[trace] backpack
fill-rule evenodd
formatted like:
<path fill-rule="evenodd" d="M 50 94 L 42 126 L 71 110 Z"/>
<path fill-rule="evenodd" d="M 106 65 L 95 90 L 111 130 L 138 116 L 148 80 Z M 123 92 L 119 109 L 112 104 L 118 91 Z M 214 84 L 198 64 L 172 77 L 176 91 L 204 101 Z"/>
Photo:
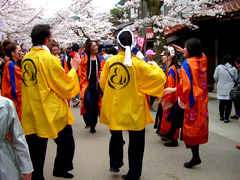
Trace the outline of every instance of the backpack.
<path fill-rule="evenodd" d="M 233 79 L 234 83 L 234 85 L 230 91 L 229 93 L 230 95 L 230 100 L 235 101 L 239 101 L 240 99 L 240 85 L 239 80 L 240 74 L 238 77 L 236 81 L 234 79 L 232 75 L 228 70 L 229 69 L 226 69 L 230 75 Z"/>

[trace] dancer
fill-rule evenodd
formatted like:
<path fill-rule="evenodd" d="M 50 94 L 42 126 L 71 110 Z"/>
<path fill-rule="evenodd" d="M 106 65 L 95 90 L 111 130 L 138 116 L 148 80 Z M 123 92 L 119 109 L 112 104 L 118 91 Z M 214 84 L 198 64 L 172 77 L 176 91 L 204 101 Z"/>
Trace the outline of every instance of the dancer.
<path fill-rule="evenodd" d="M 54 139 L 54 140 L 57 145 L 57 152 L 54 165 L 53 176 L 68 178 L 73 178 L 74 176 L 67 171 L 73 170 L 73 159 L 75 146 L 71 124 L 74 124 L 74 119 L 70 109 L 64 99 L 69 99 L 77 95 L 80 90 L 76 71 L 80 63 L 80 57 L 77 53 L 72 62 L 72 69 L 66 74 L 59 59 L 51 54 L 49 50 L 51 44 L 52 32 L 49 25 L 41 24 L 33 27 L 31 35 L 33 46 L 30 52 L 25 55 L 22 61 L 22 125 L 28 145 L 34 169 L 32 176 L 32 180 L 44 180 L 44 176 L 43 171 L 48 138 Z"/>
<path fill-rule="evenodd" d="M 158 121 L 157 134 L 162 133 L 166 133 L 170 130 L 172 123 L 167 120 L 168 115 L 169 115 L 171 110 L 174 105 L 177 105 L 177 93 L 173 93 L 166 96 L 163 96 L 158 103 L 160 107 L 158 107 L 163 109 L 163 114 L 161 115 L 161 112 L 160 112 L 156 114 L 160 114 L 160 116 L 157 117 Z M 176 66 L 176 51 L 173 46 L 168 46 L 162 57 L 163 61 L 163 62 L 167 67 L 167 71 L 166 76 L 167 80 L 165 86 L 165 88 L 169 88 L 167 87 L 173 88 L 177 87 L 178 81 L 178 74 Z M 178 129 L 175 133 L 172 141 L 164 144 L 166 146 L 173 147 L 177 147 L 178 143 L 177 139 L 179 138 L 179 131 Z"/>
<path fill-rule="evenodd" d="M 21 122 L 22 105 L 21 90 L 22 75 L 22 71 L 20 67 L 21 61 L 23 57 L 22 50 L 21 52 L 21 47 L 16 43 L 8 41 L 7 43 L 4 43 L 4 49 L 6 54 L 10 59 L 6 63 L 4 67 L 4 71 L 2 80 L 1 95 L 12 100 L 15 106 L 20 122 Z"/>
<path fill-rule="evenodd" d="M 85 54 L 82 55 L 82 60 L 80 66 L 79 65 L 78 71 L 80 78 L 80 85 L 82 102 L 81 103 L 81 116 L 82 114 L 86 125 L 84 129 L 89 129 L 90 127 L 90 133 L 96 133 L 96 129 L 95 128 L 98 120 L 98 116 L 101 108 L 101 90 L 99 86 L 99 84 L 97 80 L 97 77 L 101 69 L 103 68 L 105 61 L 103 57 L 97 54 L 98 52 L 98 46 L 96 42 L 89 39 L 87 39 L 85 43 Z"/>
<path fill-rule="evenodd" d="M 129 170 L 127 174 L 122 176 L 123 179 L 136 180 L 140 178 L 142 170 L 142 165 L 145 142 L 145 126 L 151 123 L 155 123 L 150 113 L 145 93 L 153 96 L 162 97 L 163 89 L 166 81 L 165 74 L 157 64 L 157 63 L 151 60 L 148 65 L 144 60 L 139 60 L 131 51 L 135 46 L 135 41 L 133 33 L 129 30 L 123 30 L 117 35 L 118 48 L 120 49 L 120 53 L 109 60 L 105 64 L 101 75 L 100 86 L 104 90 L 103 102 L 100 117 L 100 123 L 107 125 L 110 130 L 111 136 L 109 148 L 110 164 L 110 172 L 119 172 L 119 168 L 123 167 L 123 146 L 125 142 L 122 135 L 122 130 L 128 130 L 129 134 L 129 148 L 128 152 L 129 162 Z"/>
<path fill-rule="evenodd" d="M 184 115 L 182 131 L 182 139 L 185 143 L 187 148 L 191 148 L 192 153 L 193 157 L 190 161 L 184 164 L 184 167 L 190 168 L 201 163 L 201 160 L 199 154 L 199 145 L 208 142 L 208 99 L 207 76 L 207 60 L 206 56 L 202 52 L 201 40 L 195 38 L 191 38 L 185 42 L 185 47 L 183 50 L 181 47 L 174 45 L 178 52 L 184 53 L 184 57 L 187 58 L 183 63 L 179 75 L 179 85 L 175 88 L 165 88 L 163 95 L 165 96 L 169 94 L 177 92 L 179 99 L 179 105 L 184 111 Z M 160 134 L 161 137 L 172 140 L 173 134 L 177 129 L 173 130 L 172 128 L 171 132 L 164 134 Z"/>

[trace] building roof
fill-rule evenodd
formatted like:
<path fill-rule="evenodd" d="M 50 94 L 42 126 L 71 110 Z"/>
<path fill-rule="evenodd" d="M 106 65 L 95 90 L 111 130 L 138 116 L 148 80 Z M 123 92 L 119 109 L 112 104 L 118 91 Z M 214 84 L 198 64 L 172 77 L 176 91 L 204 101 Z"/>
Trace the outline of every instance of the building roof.
<path fill-rule="evenodd" d="M 218 3 L 218 5 L 222 5 L 223 6 L 223 10 L 224 10 L 226 14 L 227 14 L 231 13 L 230 14 L 238 12 L 240 13 L 240 0 L 222 0 L 222 2 Z M 164 29 L 164 34 L 165 36 L 169 36 L 186 27 L 188 27 L 184 24 L 182 25 L 177 25 L 172 27 L 168 27 Z M 147 28 L 146 39 L 153 39 L 153 31 L 151 27 L 149 27 Z M 209 8 L 213 8 L 216 6 L 213 6 Z"/>
<path fill-rule="evenodd" d="M 118 30 L 116 31 L 123 29 L 124 27 L 132 25 L 134 22 L 135 21 L 129 21 L 131 22 L 126 22 L 112 28 L 110 30 L 115 31 Z"/>
<path fill-rule="evenodd" d="M 222 0 L 222 2 L 217 5 L 223 5 L 223 10 L 227 13 L 233 13 L 239 11 L 240 11 L 240 0 Z"/>
<path fill-rule="evenodd" d="M 168 36 L 176 32 L 177 31 L 178 31 L 186 27 L 188 27 L 184 24 L 180 25 L 176 25 L 172 27 L 170 26 L 164 29 L 164 35 L 167 36 Z"/>
<path fill-rule="evenodd" d="M 188 27 L 184 24 L 182 25 L 177 25 L 172 27 L 170 26 L 165 28 L 164 30 L 164 34 L 165 36 L 169 36 L 178 31 L 186 27 Z M 146 39 L 153 39 L 153 29 L 150 27 L 147 28 Z"/>

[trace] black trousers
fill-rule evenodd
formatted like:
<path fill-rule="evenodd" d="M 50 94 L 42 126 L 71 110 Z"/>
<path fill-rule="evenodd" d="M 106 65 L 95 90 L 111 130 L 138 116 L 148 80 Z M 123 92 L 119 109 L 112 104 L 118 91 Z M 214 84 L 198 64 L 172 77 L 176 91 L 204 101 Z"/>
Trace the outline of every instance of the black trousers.
<path fill-rule="evenodd" d="M 145 129 L 144 129 L 140 131 L 128 131 L 129 133 L 129 141 L 128 152 L 129 170 L 127 174 L 127 179 L 132 180 L 137 180 L 140 178 L 142 170 L 142 166 L 144 150 L 145 142 Z M 109 148 L 110 162 L 110 167 L 115 167 L 119 168 L 123 166 L 123 146 L 125 143 L 124 139 L 123 141 L 122 131 L 114 131 L 110 130 L 112 136 L 111 136 Z"/>
<path fill-rule="evenodd" d="M 199 145 L 194 145 L 196 146 L 187 145 L 186 143 L 186 147 L 187 149 L 190 148 L 191 149 L 193 158 L 192 159 L 193 161 L 196 160 L 200 159 L 199 150 Z"/>
<path fill-rule="evenodd" d="M 73 169 L 73 161 L 75 146 L 74 138 L 73 137 L 73 133 L 71 125 L 67 125 L 63 130 L 58 133 L 58 137 L 54 140 L 57 145 L 57 152 L 55 160 L 53 173 L 63 173 L 69 171 Z M 44 165 L 47 146 L 48 138 L 43 138 L 39 137 L 35 134 L 31 134 L 33 135 L 27 135 L 26 137 L 26 141 L 27 141 L 34 170 L 32 174 L 32 180 L 44 180 L 44 176 L 43 171 Z"/>
<path fill-rule="evenodd" d="M 162 120 L 163 110 L 161 105 L 162 104 L 158 105 L 157 113 L 156 114 L 154 128 L 158 129 L 156 131 L 157 134 L 160 130 Z"/>
<path fill-rule="evenodd" d="M 222 117 L 228 120 L 231 113 L 232 105 L 232 101 L 230 100 L 219 100 L 219 113 L 220 117 Z"/>
<path fill-rule="evenodd" d="M 96 126 L 98 119 L 98 114 L 99 110 L 98 106 L 99 94 L 97 91 L 96 86 L 95 82 L 94 84 L 89 84 L 89 89 L 86 93 L 85 91 L 84 104 L 85 109 L 86 107 L 87 113 L 83 114 L 83 118 L 87 126 L 90 126 L 94 128 Z"/>
<path fill-rule="evenodd" d="M 240 108 L 240 101 L 232 101 L 234 102 L 235 114 L 235 115 L 239 116 Z"/>
<path fill-rule="evenodd" d="M 150 97 L 150 107 L 152 107 L 154 102 L 157 97 L 151 96 Z"/>

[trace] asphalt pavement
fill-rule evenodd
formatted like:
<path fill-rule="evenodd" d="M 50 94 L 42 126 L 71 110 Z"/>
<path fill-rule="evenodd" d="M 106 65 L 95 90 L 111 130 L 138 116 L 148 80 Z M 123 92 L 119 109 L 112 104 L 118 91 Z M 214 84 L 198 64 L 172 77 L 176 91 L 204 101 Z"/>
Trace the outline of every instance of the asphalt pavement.
<path fill-rule="evenodd" d="M 200 155 L 202 162 L 201 164 L 190 169 L 184 168 L 183 164 L 192 158 L 191 150 L 187 149 L 182 141 L 179 141 L 179 147 L 165 147 L 163 141 L 155 134 L 155 130 L 152 123 L 146 127 L 146 140 L 142 174 L 140 180 L 240 180 L 240 149 L 236 149 L 236 144 L 240 143 L 240 130 L 238 120 L 230 119 L 229 124 L 219 120 L 218 109 L 218 100 L 210 100 L 208 104 L 209 110 L 209 142 L 200 146 Z M 113 173 L 109 172 L 109 157 L 108 153 L 110 134 L 109 130 L 107 126 L 99 123 L 97 125 L 95 134 L 91 134 L 88 130 L 84 129 L 85 125 L 82 116 L 80 116 L 80 104 L 76 107 L 71 109 L 75 119 L 75 124 L 72 125 L 74 133 L 75 145 L 74 168 L 71 172 L 74 176 L 73 180 L 120 180 L 122 175 L 126 174 L 128 170 L 128 160 L 127 156 L 128 140 L 128 132 L 124 131 L 124 138 L 126 142 L 124 149 L 124 164 L 119 173 Z M 54 180 L 61 179 L 52 176 L 54 159 L 56 154 L 56 145 L 53 140 L 49 139 L 47 152 L 46 156 L 44 172 L 46 180 Z M 153 117 L 155 118 L 156 112 L 151 112 Z M 232 110 L 232 116 L 234 113 L 234 107 Z"/>

